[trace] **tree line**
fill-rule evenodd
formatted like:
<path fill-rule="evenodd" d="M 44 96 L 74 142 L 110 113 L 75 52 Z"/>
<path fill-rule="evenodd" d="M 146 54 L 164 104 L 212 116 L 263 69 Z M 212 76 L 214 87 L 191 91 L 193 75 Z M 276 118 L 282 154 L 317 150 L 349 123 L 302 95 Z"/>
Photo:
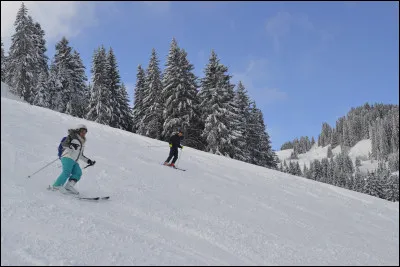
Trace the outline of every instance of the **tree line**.
<path fill-rule="evenodd" d="M 90 83 L 85 73 L 86 69 L 78 52 L 71 47 L 68 40 L 64 37 L 56 44 L 56 52 L 48 66 L 49 59 L 46 55 L 46 47 L 45 34 L 40 25 L 29 16 L 26 6 L 22 3 L 14 23 L 15 33 L 12 37 L 8 57 L 4 54 L 3 42 L 1 48 L 2 72 L 1 79 L 13 89 L 13 93 L 20 96 L 30 104 L 48 108 L 59 112 L 86 119 L 156 139 L 167 141 L 171 135 L 179 129 L 184 130 L 185 136 L 184 144 L 197 149 L 270 168 L 277 168 L 278 159 L 271 147 L 270 137 L 267 132 L 262 112 L 250 98 L 244 85 L 240 82 L 236 85 L 231 82 L 232 77 L 228 72 L 228 68 L 221 63 L 215 51 L 211 51 L 209 61 L 204 70 L 204 78 L 199 78 L 193 73 L 194 67 L 188 59 L 187 52 L 178 46 L 176 39 L 172 40 L 164 70 L 161 69 L 157 53 L 153 48 L 146 69 L 139 65 L 137 69 L 133 108 L 129 106 L 129 99 L 126 88 L 121 79 L 115 54 L 111 46 L 107 51 L 102 45 L 93 52 L 91 68 L 92 77 Z"/>

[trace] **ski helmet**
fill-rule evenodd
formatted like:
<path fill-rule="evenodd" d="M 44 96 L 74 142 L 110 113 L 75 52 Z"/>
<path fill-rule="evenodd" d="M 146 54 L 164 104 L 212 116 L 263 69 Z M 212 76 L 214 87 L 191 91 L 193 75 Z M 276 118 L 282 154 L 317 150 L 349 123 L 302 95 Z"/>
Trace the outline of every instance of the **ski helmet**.
<path fill-rule="evenodd" d="M 88 131 L 86 126 L 83 124 L 78 124 L 76 128 L 78 130 L 85 129 L 87 133 L 87 131 Z"/>

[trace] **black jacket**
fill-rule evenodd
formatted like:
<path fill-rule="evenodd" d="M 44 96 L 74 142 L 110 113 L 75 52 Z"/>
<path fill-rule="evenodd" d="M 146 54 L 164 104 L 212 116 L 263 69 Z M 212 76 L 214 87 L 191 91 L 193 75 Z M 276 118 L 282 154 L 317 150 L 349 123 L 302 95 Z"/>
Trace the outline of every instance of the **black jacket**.
<path fill-rule="evenodd" d="M 175 134 L 170 137 L 169 144 L 172 144 L 172 148 L 182 148 L 182 145 L 181 147 L 180 142 L 183 136 L 181 137 L 180 138 L 178 134 Z"/>

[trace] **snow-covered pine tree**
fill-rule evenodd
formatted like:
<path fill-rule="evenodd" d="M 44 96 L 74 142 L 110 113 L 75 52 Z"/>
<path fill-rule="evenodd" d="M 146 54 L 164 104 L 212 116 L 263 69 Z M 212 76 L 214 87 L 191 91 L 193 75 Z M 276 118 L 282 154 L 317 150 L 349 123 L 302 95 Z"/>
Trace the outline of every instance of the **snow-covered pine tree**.
<path fill-rule="evenodd" d="M 298 161 L 296 162 L 295 171 L 295 175 L 300 176 L 302 176 L 302 172 Z"/>
<path fill-rule="evenodd" d="M 201 118 L 205 125 L 202 135 L 206 142 L 206 146 L 205 150 L 208 152 L 229 157 L 232 150 L 232 131 L 229 119 L 232 118 L 231 109 L 232 100 L 230 91 L 233 90 L 234 85 L 230 83 L 231 76 L 227 74 L 228 68 L 220 63 L 216 53 L 212 51 L 209 61 L 204 72 L 205 76 L 201 82 L 201 89 L 199 93 L 199 97 L 201 110 Z"/>
<path fill-rule="evenodd" d="M 392 126 L 391 125 L 392 131 L 391 141 L 392 147 L 392 153 L 398 153 L 399 151 L 399 113 L 399 109 L 397 108 L 393 113 L 391 120 Z"/>
<path fill-rule="evenodd" d="M 290 156 L 290 159 L 298 159 L 298 155 L 297 155 L 296 151 L 293 151 Z"/>
<path fill-rule="evenodd" d="M 111 115 L 109 126 L 116 128 L 121 128 L 121 123 L 122 117 L 120 107 L 119 97 L 118 92 L 121 85 L 120 80 L 119 70 L 118 72 L 116 58 L 111 47 L 110 48 L 107 54 L 106 73 L 107 71 L 107 88 L 109 89 L 111 110 L 112 110 Z"/>
<path fill-rule="evenodd" d="M 378 120 L 378 133 L 379 143 L 378 147 L 379 149 L 378 159 L 388 160 L 387 159 L 388 154 L 389 156 L 390 150 L 390 145 L 389 143 L 390 139 L 388 138 L 389 134 L 387 134 L 387 127 L 385 127 L 385 121 L 383 118 L 382 120 Z"/>
<path fill-rule="evenodd" d="M 146 78 L 144 69 L 139 64 L 136 79 L 136 85 L 134 91 L 134 104 L 132 113 L 133 115 L 132 131 L 137 134 L 141 121 L 141 120 L 145 113 L 143 105 L 144 94 L 145 92 Z"/>
<path fill-rule="evenodd" d="M 241 81 L 239 81 L 235 95 L 234 101 L 238 111 L 238 117 L 237 132 L 239 132 L 239 136 L 233 141 L 233 145 L 237 150 L 233 158 L 246 162 L 250 162 L 250 154 L 248 149 L 246 136 L 248 125 L 249 118 L 250 114 L 250 101 L 247 90 L 244 86 Z"/>
<path fill-rule="evenodd" d="M 343 144 L 341 144 L 345 147 L 351 147 L 350 136 L 349 122 L 347 121 L 345 121 L 343 127 Z"/>
<path fill-rule="evenodd" d="M 377 134 L 376 134 L 374 125 L 375 124 L 371 125 L 369 131 L 370 131 L 371 145 L 371 160 L 372 158 L 376 159 L 378 155 L 378 149 Z"/>
<path fill-rule="evenodd" d="M 334 184 L 335 183 L 335 179 L 334 175 L 335 175 L 336 164 L 333 158 L 330 158 L 328 166 L 328 171 L 327 180 L 326 182 L 330 184 Z"/>
<path fill-rule="evenodd" d="M 282 164 L 282 172 L 287 173 L 288 172 L 288 168 L 285 159 L 284 162 Z"/>
<path fill-rule="evenodd" d="M 185 50 L 181 48 L 180 53 L 180 65 L 182 69 L 182 79 L 184 86 L 185 90 L 185 94 L 183 95 L 186 99 L 186 103 L 182 102 L 183 109 L 181 115 L 183 122 L 182 124 L 186 134 L 185 146 L 186 145 L 196 148 L 200 148 L 203 147 L 201 136 L 201 132 L 198 130 L 201 128 L 202 124 L 200 120 L 200 115 L 198 93 L 198 79 L 193 72 L 194 66 L 189 62 L 187 58 L 187 54 Z M 193 128 L 195 130 L 190 130 Z"/>
<path fill-rule="evenodd" d="M 350 126 L 349 132 L 350 136 L 350 145 L 353 146 L 359 141 L 362 140 L 362 132 L 363 134 L 362 122 L 361 117 L 357 115 L 354 115 L 351 121 Z"/>
<path fill-rule="evenodd" d="M 197 129 L 199 118 L 197 92 L 197 78 L 193 73 L 194 66 L 188 61 L 186 51 L 179 48 L 175 39 L 173 39 L 170 48 L 163 77 L 163 86 L 162 95 L 164 102 L 163 108 L 164 108 L 163 116 L 164 122 L 162 135 L 166 140 L 179 128 L 190 132 L 189 138 L 185 141 L 185 145 L 193 146 L 197 146 L 199 139 L 199 132 Z M 191 127 L 197 130 L 195 131 L 190 131 Z"/>
<path fill-rule="evenodd" d="M 315 142 L 315 140 L 313 136 L 312 135 L 311 146 L 311 147 L 314 146 Z"/>
<path fill-rule="evenodd" d="M 246 136 L 248 139 L 247 143 L 248 145 L 250 156 L 250 163 L 261 166 L 272 168 L 276 168 L 275 154 L 272 149 L 270 139 L 268 134 L 265 129 L 265 126 L 262 112 L 256 107 L 256 103 L 253 101 L 251 104 L 248 126 Z"/>
<path fill-rule="evenodd" d="M 126 87 L 122 88 L 120 78 L 117 62 L 115 55 L 111 46 L 107 55 L 107 62 L 106 69 L 108 77 L 108 88 L 110 92 L 110 102 L 112 110 L 110 125 L 112 127 L 121 129 L 128 130 L 129 125 L 131 125 L 131 118 L 129 104 L 129 99 L 126 91 Z"/>
<path fill-rule="evenodd" d="M 365 182 L 364 189 L 364 193 L 371 195 L 371 196 L 380 197 L 383 195 L 383 189 L 382 184 L 379 178 L 376 173 L 372 172 L 368 172 L 367 178 Z"/>
<path fill-rule="evenodd" d="M 107 64 L 107 59 L 106 52 L 104 46 L 101 46 L 94 54 L 93 58 L 91 71 L 92 75 L 92 89 L 89 103 L 88 112 L 85 118 L 102 124 L 109 125 L 111 117 L 111 113 L 110 92 L 108 88 L 108 79 L 106 66 Z"/>
<path fill-rule="evenodd" d="M 41 107 L 50 108 L 51 104 L 51 92 L 49 88 L 49 76 L 44 73 L 40 73 L 39 76 L 38 82 L 35 89 L 36 93 L 33 103 L 33 105 L 36 105 Z"/>
<path fill-rule="evenodd" d="M 2 40 L 1 41 L 1 81 L 5 82 L 6 78 L 6 62 L 7 58 L 6 58 L 4 50 L 4 46 Z"/>
<path fill-rule="evenodd" d="M 387 200 L 395 202 L 395 201 L 399 202 L 399 176 L 397 175 L 390 175 L 389 180 L 388 178 L 387 185 L 386 198 Z"/>
<path fill-rule="evenodd" d="M 125 85 L 122 81 L 121 86 L 119 92 L 120 96 L 119 98 L 121 101 L 120 107 L 121 106 L 122 119 L 123 117 L 121 126 L 124 130 L 128 131 L 132 131 L 132 122 L 133 124 L 132 110 L 130 106 L 129 105 L 129 96 Z"/>
<path fill-rule="evenodd" d="M 322 178 L 324 179 L 321 179 L 322 182 L 327 183 L 328 181 L 328 176 L 329 162 L 328 158 L 324 158 L 321 160 L 322 174 Z"/>
<path fill-rule="evenodd" d="M 49 67 L 48 66 L 48 61 L 49 59 L 46 54 L 45 54 L 47 50 L 46 46 L 45 33 L 42 29 L 39 23 L 34 23 L 36 24 L 31 24 L 34 26 L 32 30 L 34 37 L 36 51 L 37 63 L 37 69 L 36 67 L 37 74 L 36 74 L 39 81 L 39 76 L 43 73 L 42 77 L 44 77 L 48 76 Z"/>
<path fill-rule="evenodd" d="M 314 174 L 315 170 L 314 161 L 312 161 L 310 162 L 310 166 L 307 176 L 306 174 L 306 178 L 313 180 L 314 178 Z"/>
<path fill-rule="evenodd" d="M 306 178 L 308 174 L 309 171 L 305 163 L 303 165 L 303 175 L 302 176 Z"/>
<path fill-rule="evenodd" d="M 159 61 L 155 49 L 153 48 L 148 68 L 147 68 L 145 89 L 143 103 L 143 109 L 145 113 L 141 121 L 139 128 L 138 133 L 155 139 L 161 139 L 162 127 L 163 120 L 162 115 L 163 109 L 162 102 L 162 94 L 161 72 L 159 66 Z"/>
<path fill-rule="evenodd" d="M 235 97 L 234 85 L 227 83 L 226 90 L 227 99 L 226 100 L 228 104 L 227 107 L 227 113 L 229 125 L 228 124 L 230 144 L 230 149 L 229 156 L 232 158 L 246 158 L 246 153 L 248 157 L 248 153 L 240 147 L 236 146 L 236 142 L 240 140 L 246 141 L 243 137 L 243 133 L 241 130 L 242 121 L 240 112 L 239 107 L 236 102 Z M 273 166 L 277 167 L 277 163 Z"/>
<path fill-rule="evenodd" d="M 293 149 L 293 143 L 289 141 L 290 142 L 286 142 L 281 146 L 281 150 L 292 149 Z"/>
<path fill-rule="evenodd" d="M 36 49 L 32 21 L 27 14 L 27 9 L 23 2 L 16 16 L 16 20 L 14 24 L 15 28 L 15 32 L 12 36 L 11 40 L 11 44 L 7 61 L 6 72 L 6 83 L 12 88 L 13 92 L 29 103 L 33 103 L 34 89 L 38 78 L 36 74 L 38 65 L 37 57 L 35 57 L 37 49 Z"/>
<path fill-rule="evenodd" d="M 52 68 L 51 66 L 52 78 L 56 80 L 54 82 L 55 88 L 50 88 L 54 93 L 54 99 L 52 109 L 64 113 L 70 114 L 72 107 L 73 97 L 75 92 L 75 88 L 72 83 L 73 67 L 73 62 L 72 49 L 69 45 L 69 41 L 64 37 L 56 45 L 56 50 L 54 58 Z"/>
<path fill-rule="evenodd" d="M 364 183 L 364 178 L 360 171 L 359 167 L 357 165 L 354 175 L 354 179 L 353 190 L 359 192 L 363 193 Z"/>
<path fill-rule="evenodd" d="M 178 128 L 183 128 L 182 121 L 180 121 L 180 114 L 178 114 L 178 103 L 183 100 L 178 98 L 184 89 L 181 83 L 182 75 L 182 69 L 180 66 L 181 57 L 180 59 L 180 49 L 175 38 L 173 38 L 171 42 L 169 51 L 163 74 L 162 81 L 162 86 L 163 120 L 164 121 L 162 135 L 167 141 L 170 135 L 178 130 Z"/>
<path fill-rule="evenodd" d="M 330 145 L 328 148 L 327 154 L 327 158 L 332 158 L 333 156 L 332 148 Z"/>
<path fill-rule="evenodd" d="M 399 164 L 400 166 L 399 157 L 399 151 L 396 152 L 391 154 L 390 154 L 388 158 L 388 166 L 389 168 L 392 172 L 399 171 Z"/>
<path fill-rule="evenodd" d="M 86 84 L 87 80 L 88 80 L 85 71 L 85 67 L 81 59 L 80 55 L 77 51 L 73 51 L 71 59 L 71 71 L 70 86 L 71 96 L 70 101 L 67 105 L 66 113 L 75 116 L 82 118 L 84 117 L 87 111 L 87 108 L 89 104 L 88 91 L 87 93 L 88 88 Z"/>
<path fill-rule="evenodd" d="M 333 129 L 332 132 L 330 143 L 332 148 L 334 148 L 338 146 L 339 144 L 339 138 L 338 133 L 336 129 Z"/>
<path fill-rule="evenodd" d="M 304 152 L 308 152 L 311 148 L 311 142 L 308 136 L 306 136 L 306 151 Z"/>
<path fill-rule="evenodd" d="M 50 65 L 48 78 L 47 85 L 47 90 L 45 90 L 49 93 L 43 93 L 43 94 L 45 98 L 43 101 L 36 100 L 43 103 L 47 103 L 47 108 L 54 110 L 54 108 L 59 101 L 58 98 L 59 95 L 57 91 L 57 72 L 56 67 L 54 63 L 54 58 L 53 58 Z"/>
<path fill-rule="evenodd" d="M 356 167 L 360 167 L 361 165 L 361 161 L 359 157 L 357 157 L 355 161 L 355 165 Z"/>

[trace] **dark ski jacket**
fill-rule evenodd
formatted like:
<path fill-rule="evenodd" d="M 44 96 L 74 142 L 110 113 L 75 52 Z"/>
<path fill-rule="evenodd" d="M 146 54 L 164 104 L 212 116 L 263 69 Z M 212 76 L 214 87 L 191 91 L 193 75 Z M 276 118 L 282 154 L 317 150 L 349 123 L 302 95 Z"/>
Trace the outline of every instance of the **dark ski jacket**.
<path fill-rule="evenodd" d="M 178 134 L 175 134 L 170 137 L 169 144 L 172 144 L 172 149 L 182 148 L 182 145 L 181 147 L 180 142 L 183 136 L 181 137 L 180 138 Z"/>

